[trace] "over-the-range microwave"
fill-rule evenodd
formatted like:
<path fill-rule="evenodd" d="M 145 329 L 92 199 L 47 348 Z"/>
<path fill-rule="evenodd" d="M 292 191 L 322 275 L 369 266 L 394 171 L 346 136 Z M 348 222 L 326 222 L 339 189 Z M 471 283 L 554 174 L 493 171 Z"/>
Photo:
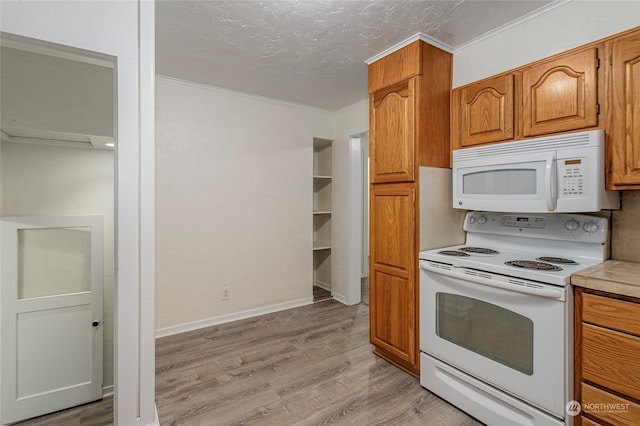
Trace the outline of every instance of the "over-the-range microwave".
<path fill-rule="evenodd" d="M 453 207 L 462 209 L 522 213 L 579 212 L 595 212 L 604 209 L 619 209 L 620 197 L 618 191 L 605 191 L 604 152 L 604 133 L 601 129 L 584 132 L 565 134 L 457 150 L 453 150 Z"/>

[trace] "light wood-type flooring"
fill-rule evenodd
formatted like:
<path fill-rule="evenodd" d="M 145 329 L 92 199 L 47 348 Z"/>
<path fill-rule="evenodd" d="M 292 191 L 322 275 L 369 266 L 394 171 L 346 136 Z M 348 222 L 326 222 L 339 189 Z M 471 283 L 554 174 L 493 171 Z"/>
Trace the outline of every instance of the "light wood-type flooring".
<path fill-rule="evenodd" d="M 363 304 L 347 307 L 332 299 L 307 306 L 158 339 L 156 369 L 156 399 L 161 425 L 200 425 L 207 426 L 230 425 L 263 425 L 267 426 L 308 425 L 456 425 L 476 425 L 480 423 L 422 388 L 417 380 L 372 354 L 372 347 L 369 343 L 369 307 Z M 47 422 L 28 425 L 83 425 L 102 426 L 110 423 L 68 423 L 56 421 L 55 416 L 48 416 Z"/>

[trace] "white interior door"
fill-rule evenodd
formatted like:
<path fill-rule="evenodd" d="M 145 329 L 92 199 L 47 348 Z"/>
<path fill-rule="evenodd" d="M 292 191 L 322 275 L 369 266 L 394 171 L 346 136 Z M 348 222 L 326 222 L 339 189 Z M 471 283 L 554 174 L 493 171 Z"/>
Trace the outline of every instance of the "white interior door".
<path fill-rule="evenodd" d="M 1 219 L 2 297 L 2 398 L 3 422 L 11 423 L 102 398 L 102 354 L 103 334 L 102 330 L 103 284 L 103 218 L 99 216 L 79 216 L 75 217 L 5 217 Z"/>

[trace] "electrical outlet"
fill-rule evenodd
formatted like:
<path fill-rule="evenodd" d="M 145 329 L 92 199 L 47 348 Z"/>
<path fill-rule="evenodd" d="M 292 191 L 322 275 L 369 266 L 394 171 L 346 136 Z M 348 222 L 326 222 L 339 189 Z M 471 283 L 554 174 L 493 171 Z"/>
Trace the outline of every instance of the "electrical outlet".
<path fill-rule="evenodd" d="M 222 300 L 230 300 L 230 289 L 229 287 L 226 287 L 222 288 Z"/>

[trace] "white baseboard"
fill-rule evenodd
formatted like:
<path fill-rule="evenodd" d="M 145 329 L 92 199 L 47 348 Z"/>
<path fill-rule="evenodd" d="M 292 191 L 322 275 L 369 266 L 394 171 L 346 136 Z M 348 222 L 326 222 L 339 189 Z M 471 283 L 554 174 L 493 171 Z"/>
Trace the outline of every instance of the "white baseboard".
<path fill-rule="evenodd" d="M 160 426 L 159 416 L 158 414 L 157 407 L 157 406 L 154 402 L 155 416 L 153 423 L 149 426 Z"/>
<path fill-rule="evenodd" d="M 328 291 L 331 291 L 331 286 L 330 284 L 319 281 L 315 281 L 314 284 L 315 286 L 319 287 Z"/>
<path fill-rule="evenodd" d="M 346 298 L 344 295 L 336 293 L 332 293 L 332 295 L 333 299 L 345 305 L 349 305 L 346 300 Z"/>
<path fill-rule="evenodd" d="M 114 385 L 111 385 L 107 386 L 103 386 L 102 391 L 102 398 L 114 395 Z"/>
<path fill-rule="evenodd" d="M 205 319 L 162 328 L 156 329 L 155 334 L 156 338 L 164 337 L 216 325 L 253 317 L 266 314 L 308 305 L 313 303 L 313 297 L 300 299 L 259 308 L 252 309 L 229 314 L 222 315 Z"/>
<path fill-rule="evenodd" d="M 155 410 L 154 418 L 152 422 L 153 423 L 148 423 L 145 425 L 143 426 L 160 426 L 159 416 L 158 413 L 157 408 L 157 404 L 154 403 L 154 412 Z M 139 419 L 138 419 L 139 421 L 141 420 Z"/>

